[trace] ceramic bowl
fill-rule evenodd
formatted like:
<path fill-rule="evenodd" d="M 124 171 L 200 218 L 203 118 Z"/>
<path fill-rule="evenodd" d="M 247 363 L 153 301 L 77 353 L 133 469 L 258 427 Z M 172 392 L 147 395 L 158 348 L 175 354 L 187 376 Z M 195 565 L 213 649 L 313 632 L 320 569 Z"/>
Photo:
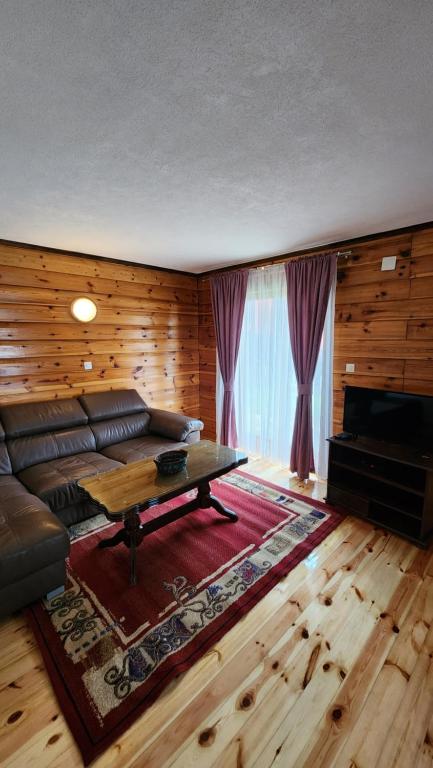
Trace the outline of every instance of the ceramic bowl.
<path fill-rule="evenodd" d="M 158 472 L 163 475 L 173 475 L 183 470 L 186 466 L 188 454 L 186 450 L 181 449 L 179 450 L 173 450 L 164 452 L 156 456 L 154 460 L 157 467 Z"/>

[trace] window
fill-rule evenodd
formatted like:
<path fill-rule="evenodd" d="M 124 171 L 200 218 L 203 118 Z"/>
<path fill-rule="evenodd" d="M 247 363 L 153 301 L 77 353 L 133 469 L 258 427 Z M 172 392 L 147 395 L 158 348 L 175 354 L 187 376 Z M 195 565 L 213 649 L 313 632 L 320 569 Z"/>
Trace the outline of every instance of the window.
<path fill-rule="evenodd" d="M 297 399 L 297 384 L 291 352 L 288 321 L 286 279 L 283 265 L 250 271 L 235 383 L 236 416 L 239 446 L 252 455 L 259 455 L 289 466 L 294 419 Z M 326 477 L 327 465 L 327 439 L 331 428 L 333 324 L 335 288 L 331 293 L 320 352 L 313 384 L 313 437 L 316 472 L 320 477 Z M 222 383 L 218 376 L 218 403 L 221 407 Z M 220 406 L 217 413 L 219 422 Z"/>

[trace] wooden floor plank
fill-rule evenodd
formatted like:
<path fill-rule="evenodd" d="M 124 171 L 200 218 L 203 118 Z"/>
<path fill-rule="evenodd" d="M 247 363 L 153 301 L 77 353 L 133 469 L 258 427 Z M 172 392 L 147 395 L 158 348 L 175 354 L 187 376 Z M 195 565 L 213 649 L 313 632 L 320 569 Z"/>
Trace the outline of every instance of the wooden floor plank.
<path fill-rule="evenodd" d="M 263 660 L 243 683 L 235 688 L 223 705 L 209 716 L 207 729 L 212 729 L 215 740 L 215 750 L 210 746 L 204 752 L 201 742 L 201 734 L 197 733 L 190 741 L 189 749 L 181 754 L 173 766 L 207 766 L 214 765 L 215 754 L 220 751 L 222 746 L 229 747 L 232 740 L 241 738 L 244 742 L 244 758 L 247 750 L 252 750 L 252 742 L 262 743 L 263 739 L 262 731 L 264 726 L 266 732 L 269 728 L 266 721 L 271 720 L 275 722 L 287 700 L 288 692 L 288 677 L 300 676 L 304 678 L 312 656 L 317 662 L 320 652 L 327 652 L 318 639 L 320 633 L 316 631 L 318 625 L 329 613 L 329 609 L 318 596 L 311 598 L 306 608 L 294 613 L 294 621 L 285 625 L 282 636 L 277 643 L 269 648 L 264 643 Z M 333 631 L 337 632 L 349 615 L 350 609 L 348 604 L 345 613 L 341 612 L 338 622 L 333 622 Z M 244 731 L 248 732 L 248 745 L 243 735 Z M 266 720 L 263 725 L 262 715 Z M 264 639 L 260 633 L 259 640 Z"/>
<path fill-rule="evenodd" d="M 413 671 L 409 678 L 406 691 L 389 732 L 389 738 L 386 743 L 377 764 L 379 768 L 405 768 L 411 765 L 415 765 L 426 736 L 433 708 L 433 625 L 426 636 Z"/>
<path fill-rule="evenodd" d="M 387 768 L 433 768 L 433 630 L 433 556 L 360 520 L 347 518 L 316 550 L 269 593 L 187 673 L 179 677 L 141 718 L 93 764 L 100 768 L 240 768 Z M 8 768 L 76 768 L 83 763 L 54 695 L 38 649 L 22 614 L 0 623 L 0 764 Z M 323 482 L 300 482 L 284 469 L 265 461 L 254 461 L 247 471 L 313 498 L 321 498 L 325 488 Z"/>
<path fill-rule="evenodd" d="M 414 768 L 431 768 L 433 761 L 433 712 L 432 714 L 425 738 L 420 750 L 416 764 Z"/>
<path fill-rule="evenodd" d="M 362 581 L 365 585 L 367 574 L 372 583 L 370 589 L 364 586 L 363 596 L 361 600 L 356 586 L 357 574 L 352 586 L 335 603 L 336 610 L 334 623 L 343 612 L 342 600 L 350 600 L 351 610 L 343 625 L 343 631 L 334 636 L 325 629 L 323 635 L 331 646 L 308 686 L 304 690 L 297 685 L 297 698 L 294 706 L 288 706 L 287 714 L 266 746 L 251 764 L 255 766 L 272 765 L 278 768 L 283 766 L 302 764 L 301 753 L 311 741 L 311 731 L 317 737 L 320 733 L 320 723 L 323 718 L 339 723 L 347 717 L 347 696 L 342 689 L 348 689 L 346 678 L 350 678 L 350 685 L 358 682 L 358 667 L 371 658 L 363 651 L 369 643 L 374 650 L 378 646 L 381 653 L 386 654 L 386 643 L 394 641 L 392 629 L 389 623 L 379 622 L 379 609 L 374 598 L 373 575 L 364 568 Z M 387 564 L 388 554 L 385 546 L 379 557 L 371 560 L 374 576 L 381 584 L 381 600 L 388 605 L 393 599 L 400 586 L 401 575 L 391 571 Z M 323 665 L 328 663 L 332 666 L 328 672 L 324 670 Z M 344 671 L 346 677 L 342 679 L 338 670 Z M 401 600 L 395 600 L 396 604 L 401 605 Z"/>
<path fill-rule="evenodd" d="M 329 765 L 336 766 L 343 765 L 376 766 L 384 745 L 383 735 L 389 731 L 406 692 L 408 680 L 414 668 L 429 627 L 433 620 L 433 580 L 429 577 L 421 582 L 406 618 L 401 625 L 395 641 L 376 678 L 359 716 L 355 718 L 348 738 L 340 751 L 335 750 Z"/>
<path fill-rule="evenodd" d="M 364 647 L 342 685 L 337 698 L 330 705 L 329 709 L 323 717 L 316 735 L 314 748 L 309 745 L 305 749 L 300 761 L 305 768 L 325 768 L 338 763 L 338 756 L 345 742 L 356 727 L 361 715 L 364 705 L 380 671 L 392 652 L 393 646 L 399 636 L 400 626 L 408 614 L 422 586 L 421 578 L 416 580 L 407 574 L 403 574 L 393 595 L 386 611 L 376 615 L 376 624 Z M 333 716 L 335 711 L 339 714 L 338 719 Z"/>

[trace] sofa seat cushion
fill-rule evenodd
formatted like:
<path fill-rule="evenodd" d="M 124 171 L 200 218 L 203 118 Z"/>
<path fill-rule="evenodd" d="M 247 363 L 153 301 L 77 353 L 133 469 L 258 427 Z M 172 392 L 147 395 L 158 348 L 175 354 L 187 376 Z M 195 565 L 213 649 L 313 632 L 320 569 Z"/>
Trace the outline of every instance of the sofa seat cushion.
<path fill-rule="evenodd" d="M 12 475 L 0 476 L 0 589 L 65 558 L 69 551 L 69 536 L 64 526 L 40 499 L 33 495 Z"/>
<path fill-rule="evenodd" d="M 108 471 L 119 466 L 118 462 L 96 452 L 87 452 L 61 458 L 31 466 L 19 473 L 19 478 L 30 491 L 34 493 L 41 499 L 47 503 L 53 512 L 57 512 L 61 509 L 83 501 L 76 482 L 83 477 Z"/>
<path fill-rule="evenodd" d="M 125 441 L 115 444 L 103 449 L 102 453 L 106 456 L 119 462 L 126 464 L 156 455 L 164 451 L 187 447 L 186 443 L 175 441 L 158 436 L 149 435 Z"/>

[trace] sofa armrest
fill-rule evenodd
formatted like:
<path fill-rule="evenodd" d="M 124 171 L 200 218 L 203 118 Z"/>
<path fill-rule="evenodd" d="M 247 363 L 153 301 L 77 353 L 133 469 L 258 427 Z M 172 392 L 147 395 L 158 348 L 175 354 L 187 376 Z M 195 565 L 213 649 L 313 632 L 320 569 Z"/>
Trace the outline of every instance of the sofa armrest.
<path fill-rule="evenodd" d="M 149 432 L 181 442 L 185 441 L 193 432 L 199 432 L 203 429 L 204 425 L 202 421 L 185 415 L 168 411 L 158 409 L 148 408 L 148 412 L 150 416 Z"/>

